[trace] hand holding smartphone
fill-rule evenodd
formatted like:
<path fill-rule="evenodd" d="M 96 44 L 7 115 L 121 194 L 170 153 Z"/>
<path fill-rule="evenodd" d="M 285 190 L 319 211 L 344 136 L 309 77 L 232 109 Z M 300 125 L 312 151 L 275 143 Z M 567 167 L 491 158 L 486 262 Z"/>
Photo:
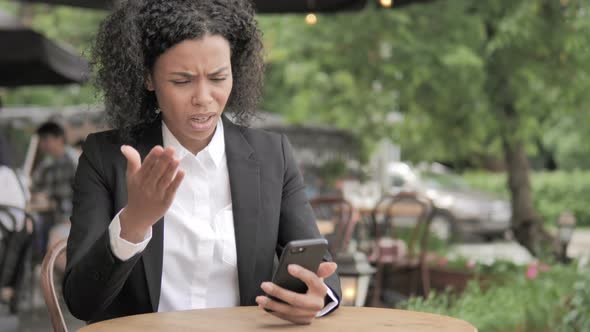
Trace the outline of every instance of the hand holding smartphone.
<path fill-rule="evenodd" d="M 308 240 L 299 240 L 289 242 L 284 248 L 280 258 L 278 267 L 273 276 L 272 282 L 276 285 L 294 292 L 303 293 L 307 293 L 307 285 L 297 278 L 292 276 L 288 271 L 289 264 L 295 264 L 315 273 L 316 273 L 328 249 L 328 242 L 324 239 L 310 239 Z M 270 296 L 274 301 L 284 302 L 279 299 Z"/>

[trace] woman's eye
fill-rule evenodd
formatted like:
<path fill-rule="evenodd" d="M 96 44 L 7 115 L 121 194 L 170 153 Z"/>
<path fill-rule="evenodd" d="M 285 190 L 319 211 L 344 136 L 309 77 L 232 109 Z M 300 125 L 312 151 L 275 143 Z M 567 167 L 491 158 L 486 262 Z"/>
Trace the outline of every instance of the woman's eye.
<path fill-rule="evenodd" d="M 182 85 L 190 83 L 190 81 L 172 81 L 173 84 L 178 85 Z"/>

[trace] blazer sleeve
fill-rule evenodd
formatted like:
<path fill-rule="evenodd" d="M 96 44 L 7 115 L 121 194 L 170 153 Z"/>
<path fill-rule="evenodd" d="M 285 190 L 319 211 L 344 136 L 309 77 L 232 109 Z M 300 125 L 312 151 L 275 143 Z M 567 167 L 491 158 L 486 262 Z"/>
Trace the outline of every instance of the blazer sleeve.
<path fill-rule="evenodd" d="M 124 262 L 115 257 L 111 251 L 108 227 L 114 215 L 113 189 L 109 187 L 102 164 L 103 160 L 115 159 L 115 156 L 106 155 L 102 145 L 95 135 L 90 135 L 86 140 L 76 173 L 74 185 L 73 210 L 71 220 L 71 229 L 67 245 L 67 264 L 64 280 L 63 290 L 65 301 L 71 313 L 80 320 L 89 321 L 105 310 L 121 290 L 128 276 L 139 259 L 139 254 Z"/>
<path fill-rule="evenodd" d="M 293 154 L 291 146 L 286 137 L 281 135 L 284 163 L 284 172 L 278 242 L 277 255 L 280 255 L 279 248 L 283 247 L 292 240 L 318 238 L 322 237 L 318 230 L 313 211 L 305 193 L 305 186 L 300 172 Z M 333 292 L 341 302 L 341 289 L 338 275 L 335 272 L 333 275 L 325 279 L 325 283 Z M 323 259 L 325 261 L 332 261 L 331 255 L 327 252 Z M 331 303 L 331 299 L 327 297 L 326 301 Z"/>

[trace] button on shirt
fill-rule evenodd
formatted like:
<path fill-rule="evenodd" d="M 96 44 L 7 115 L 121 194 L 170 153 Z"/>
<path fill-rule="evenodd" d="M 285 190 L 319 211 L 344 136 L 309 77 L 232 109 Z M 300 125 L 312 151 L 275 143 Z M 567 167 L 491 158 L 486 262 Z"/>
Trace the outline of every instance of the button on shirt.
<path fill-rule="evenodd" d="M 210 144 L 195 156 L 181 145 L 163 122 L 162 129 L 164 147 L 172 146 L 175 150 L 175 157 L 180 160 L 180 168 L 185 171 L 185 178 L 178 189 L 174 200 L 164 217 L 164 234 L 163 265 L 160 298 L 158 312 L 218 307 L 231 307 L 239 305 L 239 289 L 237 267 L 237 260 L 231 196 L 222 123 L 220 119 Z M 135 244 L 120 238 L 120 222 L 118 213 L 109 226 L 112 252 L 121 260 L 127 260 L 136 254 L 144 250 L 151 238 L 151 228 L 143 242 Z M 326 306 L 319 315 L 327 313 L 337 305 L 337 300 L 329 288 L 329 294 L 333 301 Z"/>

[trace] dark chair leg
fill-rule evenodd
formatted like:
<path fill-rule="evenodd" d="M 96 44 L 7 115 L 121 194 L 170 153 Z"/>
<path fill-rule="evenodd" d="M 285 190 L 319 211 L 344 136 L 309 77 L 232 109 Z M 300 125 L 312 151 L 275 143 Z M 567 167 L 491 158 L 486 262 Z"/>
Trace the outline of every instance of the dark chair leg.
<path fill-rule="evenodd" d="M 379 262 L 377 265 L 377 270 L 374 281 L 373 293 L 371 306 L 374 307 L 380 307 L 381 305 L 381 301 L 380 297 L 381 293 L 381 289 L 383 270 L 383 264 Z"/>
<path fill-rule="evenodd" d="M 428 268 L 423 266 L 420 270 L 421 270 L 421 277 L 423 289 L 424 297 L 427 298 L 429 294 L 430 288 L 430 278 Z"/>
<path fill-rule="evenodd" d="M 415 296 L 417 287 L 416 286 L 416 276 L 415 269 L 411 268 L 409 269 L 410 281 L 410 294 L 411 296 Z"/>

